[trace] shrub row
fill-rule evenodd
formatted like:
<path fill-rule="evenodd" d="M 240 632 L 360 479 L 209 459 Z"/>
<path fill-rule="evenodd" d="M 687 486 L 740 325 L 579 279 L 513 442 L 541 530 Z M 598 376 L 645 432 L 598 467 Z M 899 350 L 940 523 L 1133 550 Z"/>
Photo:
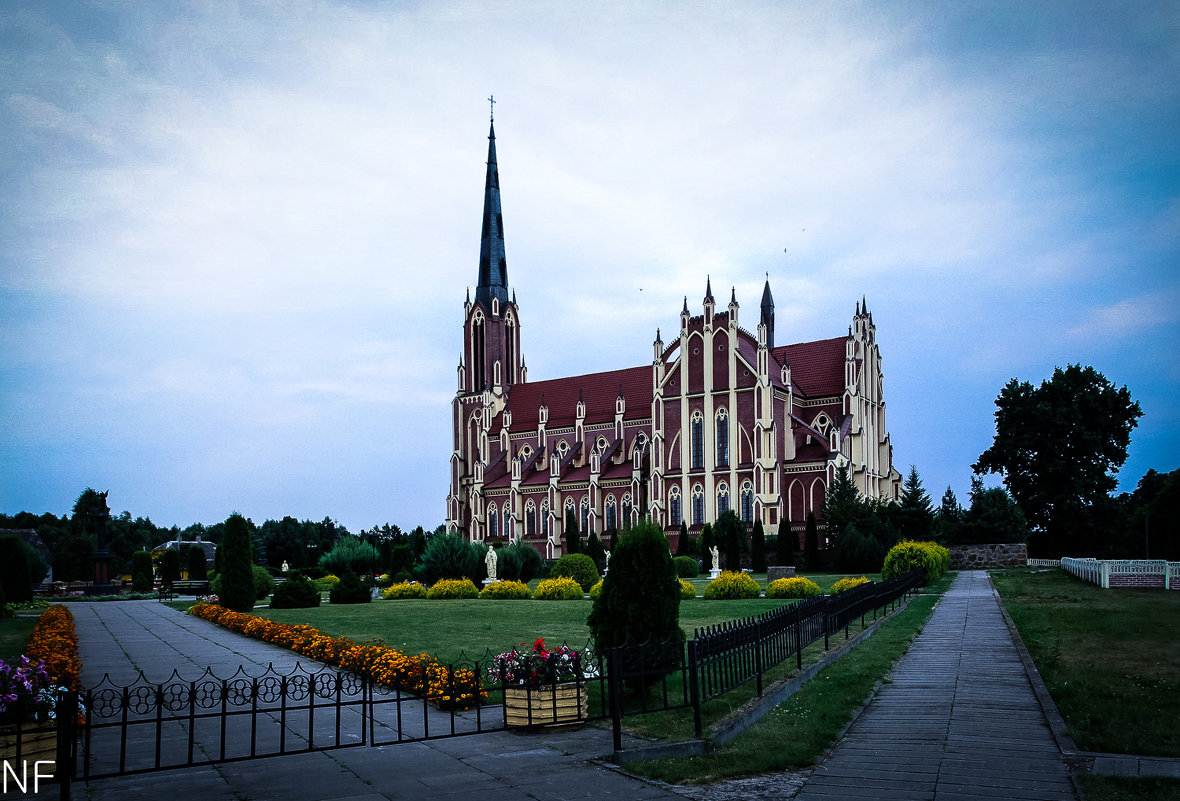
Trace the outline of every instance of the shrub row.
<path fill-rule="evenodd" d="M 526 584 L 518 581 L 504 580 L 488 585 L 480 592 L 469 579 L 442 579 L 429 588 L 417 582 L 409 581 L 390 585 L 381 595 L 386 599 L 467 599 L 482 598 L 496 600 L 583 600 L 585 592 L 577 580 L 567 577 L 541 580 L 534 592 Z M 603 582 L 599 581 L 592 589 L 599 588 Z"/>
<path fill-rule="evenodd" d="M 882 569 L 882 579 L 887 580 L 904 575 L 916 567 L 925 570 L 925 585 L 929 586 L 939 580 L 945 573 L 949 566 L 949 551 L 944 547 L 933 542 L 925 542 L 903 541 L 892 547 L 886 555 Z"/>
<path fill-rule="evenodd" d="M 198 603 L 192 606 L 188 613 L 243 635 L 283 647 L 302 655 L 367 677 L 379 684 L 418 695 L 434 703 L 441 709 L 468 709 L 486 700 L 487 696 L 475 671 L 465 668 L 451 670 L 426 653 L 412 656 L 379 643 L 359 644 L 346 637 L 331 637 L 306 624 L 283 624 L 209 604 Z"/>

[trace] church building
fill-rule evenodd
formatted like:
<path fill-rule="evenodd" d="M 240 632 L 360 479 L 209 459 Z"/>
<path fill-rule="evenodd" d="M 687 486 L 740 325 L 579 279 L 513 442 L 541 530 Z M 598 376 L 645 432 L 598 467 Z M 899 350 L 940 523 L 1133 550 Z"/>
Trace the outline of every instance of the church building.
<path fill-rule="evenodd" d="M 572 510 L 581 530 L 607 538 L 647 516 L 663 527 L 675 549 L 682 520 L 697 537 L 702 526 L 732 508 L 747 525 L 761 518 L 766 535 L 797 536 L 801 548 L 807 514 L 814 511 L 819 522 L 826 490 L 842 465 L 866 498 L 897 499 L 902 476 L 893 467 L 882 389 L 882 365 L 872 316 L 863 300 L 857 303 L 846 335 L 795 344 L 775 344 L 774 298 L 767 278 L 753 330 L 743 327 L 736 293 L 719 306 L 707 276 L 700 308 L 691 311 L 686 297 L 675 332 L 655 333 L 650 364 L 564 378 L 529 382 L 522 350 L 522 319 L 515 293 L 509 289 L 493 122 L 489 137 L 478 278 L 475 294 L 464 302 L 464 336 L 453 408 L 453 438 L 446 527 L 476 541 L 524 539 L 549 559 L 563 555 L 566 513 Z"/>

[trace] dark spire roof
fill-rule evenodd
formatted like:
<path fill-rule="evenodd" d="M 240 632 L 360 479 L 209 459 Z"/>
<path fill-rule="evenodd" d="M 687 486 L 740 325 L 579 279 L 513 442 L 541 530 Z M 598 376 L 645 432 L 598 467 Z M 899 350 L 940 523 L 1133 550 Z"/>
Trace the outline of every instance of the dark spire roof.
<path fill-rule="evenodd" d="M 481 240 L 478 284 L 476 290 L 476 301 L 490 306 L 492 299 L 497 298 L 502 303 L 509 302 L 507 274 L 498 171 L 495 145 L 494 122 L 490 127 Z"/>
<path fill-rule="evenodd" d="M 764 290 L 761 301 L 760 323 L 766 326 L 767 332 L 767 348 L 774 348 L 774 304 L 768 278 L 767 279 L 764 286 Z"/>
<path fill-rule="evenodd" d="M 731 286 L 731 299 L 730 303 L 736 305 L 737 305 L 736 294 L 736 288 Z"/>
<path fill-rule="evenodd" d="M 707 302 L 711 302 L 714 301 L 713 294 L 711 288 L 711 277 L 707 275 L 707 283 L 706 292 L 704 300 Z"/>

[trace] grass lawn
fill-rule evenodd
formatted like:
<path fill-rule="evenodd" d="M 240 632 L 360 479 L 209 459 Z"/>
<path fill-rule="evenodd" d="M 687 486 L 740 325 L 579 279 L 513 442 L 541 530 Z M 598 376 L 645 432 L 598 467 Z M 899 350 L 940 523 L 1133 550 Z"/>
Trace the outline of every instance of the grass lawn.
<path fill-rule="evenodd" d="M 994 581 L 1078 747 L 1088 751 L 1180 757 L 1180 731 L 1176 728 L 1180 707 L 1180 593 L 1156 589 L 1105 589 L 1078 580 L 1061 570 L 1020 569 L 992 572 Z"/>
<path fill-rule="evenodd" d="M 1084 775 L 1081 780 L 1087 801 L 1180 801 L 1180 779 L 1164 778 L 1139 778 Z"/>
<path fill-rule="evenodd" d="M 0 618 L 0 659 L 11 661 L 18 658 L 25 650 L 33 630 L 39 618 L 35 615 L 19 614 L 10 618 Z"/>

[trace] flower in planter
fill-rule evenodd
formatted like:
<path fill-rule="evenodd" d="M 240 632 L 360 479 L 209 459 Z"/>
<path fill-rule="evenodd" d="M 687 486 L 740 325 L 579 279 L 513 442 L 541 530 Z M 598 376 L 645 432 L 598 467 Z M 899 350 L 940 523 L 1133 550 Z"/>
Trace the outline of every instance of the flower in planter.
<path fill-rule="evenodd" d="M 530 649 L 525 642 L 511 651 L 496 655 L 487 671 L 488 682 L 512 686 L 537 687 L 543 685 L 589 678 L 594 675 L 594 664 L 591 652 L 587 649 L 581 653 L 564 644 L 558 648 L 552 650 L 545 648 L 543 638 L 538 638 Z"/>
<path fill-rule="evenodd" d="M 0 723 L 9 723 L 41 721 L 52 718 L 56 687 L 43 662 L 21 655 L 19 663 L 8 664 L 0 660 Z"/>

